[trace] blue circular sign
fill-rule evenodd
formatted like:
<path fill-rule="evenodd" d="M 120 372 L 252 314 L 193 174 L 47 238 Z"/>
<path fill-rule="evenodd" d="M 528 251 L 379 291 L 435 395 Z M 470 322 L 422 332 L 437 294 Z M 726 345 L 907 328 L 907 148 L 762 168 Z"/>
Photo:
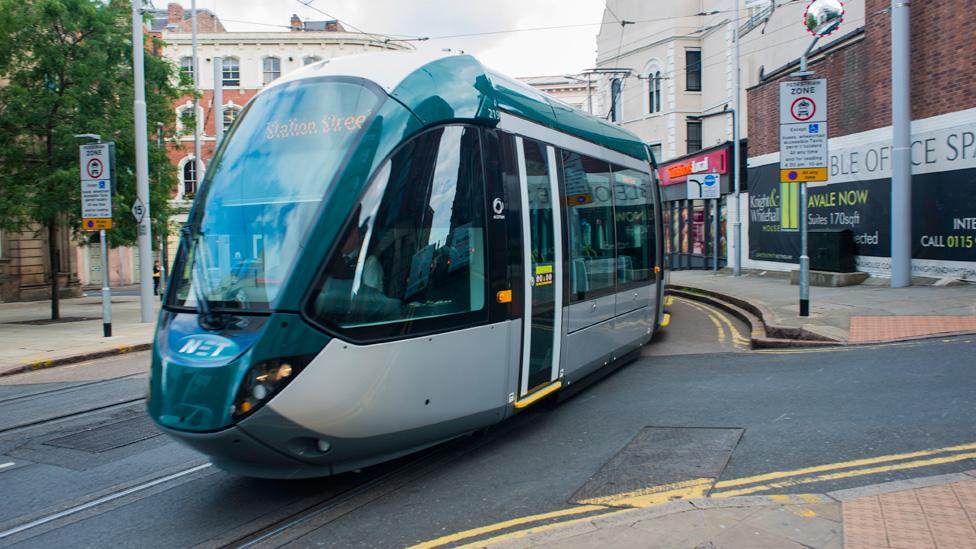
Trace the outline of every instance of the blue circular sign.
<path fill-rule="evenodd" d="M 704 177 L 703 182 L 704 185 L 709 187 L 713 185 L 717 182 L 717 179 L 715 175 L 709 174 Z"/>

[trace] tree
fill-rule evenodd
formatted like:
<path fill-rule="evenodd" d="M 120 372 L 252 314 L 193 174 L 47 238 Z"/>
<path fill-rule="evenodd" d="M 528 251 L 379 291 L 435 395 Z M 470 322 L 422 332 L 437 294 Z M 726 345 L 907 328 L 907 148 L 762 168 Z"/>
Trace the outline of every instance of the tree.
<path fill-rule="evenodd" d="M 59 318 L 57 231 L 66 229 L 79 241 L 87 241 L 93 233 L 80 233 L 80 194 L 77 133 L 95 133 L 116 144 L 116 192 L 113 197 L 113 227 L 108 235 L 114 245 L 131 245 L 137 238 L 137 225 L 128 210 L 136 196 L 134 135 L 131 6 L 128 0 L 0 0 L 0 228 L 15 231 L 47 231 L 51 273 L 52 319 Z M 148 126 L 154 132 L 159 122 L 172 129 L 175 116 L 171 105 L 183 92 L 175 65 L 161 56 L 161 43 L 152 39 L 146 43 L 145 67 Z M 167 201 L 177 181 L 174 168 L 168 163 L 165 152 L 150 146 L 150 204 L 154 224 L 158 226 L 168 216 Z"/>

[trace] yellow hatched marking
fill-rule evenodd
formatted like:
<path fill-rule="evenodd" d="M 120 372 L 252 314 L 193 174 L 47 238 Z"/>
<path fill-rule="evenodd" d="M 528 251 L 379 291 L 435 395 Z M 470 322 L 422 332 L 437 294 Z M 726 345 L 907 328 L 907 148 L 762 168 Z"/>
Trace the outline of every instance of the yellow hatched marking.
<path fill-rule="evenodd" d="M 431 549 L 476 536 L 493 532 L 516 526 L 538 521 L 586 513 L 608 508 L 601 506 L 587 505 L 556 511 L 523 517 L 448 535 L 412 546 L 408 549 Z M 564 521 L 557 524 L 566 524 Z"/>
<path fill-rule="evenodd" d="M 624 506 L 642 508 L 665 503 L 672 500 L 704 497 L 714 482 L 715 478 L 700 478 L 687 481 L 672 483 L 635 491 L 583 500 L 582 503 L 594 505 L 602 505 L 618 507 Z"/>
<path fill-rule="evenodd" d="M 634 509 L 622 509 L 587 517 L 579 518 L 567 521 L 554 523 L 501 535 L 487 539 L 474 542 L 460 546 L 458 549 L 470 549 L 484 547 L 505 541 L 523 538 L 530 535 L 562 527 L 580 523 L 587 522 L 596 518 L 603 518 L 621 514 L 634 512 Z"/>
<path fill-rule="evenodd" d="M 976 443 L 968 443 L 963 445 L 898 454 L 894 454 L 810 467 L 789 471 L 783 471 L 717 482 L 715 488 L 720 489 L 796 476 L 875 464 L 891 461 L 897 461 L 921 457 L 925 457 L 943 453 L 976 450 Z"/>
<path fill-rule="evenodd" d="M 874 467 L 865 469 L 858 469 L 842 472 L 788 480 L 735 490 L 729 490 L 721 492 L 713 492 L 710 497 L 721 498 L 726 498 L 781 488 L 786 488 L 798 485 L 840 479 L 929 466 L 955 462 L 970 459 L 976 459 L 976 452 L 973 452 L 925 460 L 908 462 L 899 464 Z"/>

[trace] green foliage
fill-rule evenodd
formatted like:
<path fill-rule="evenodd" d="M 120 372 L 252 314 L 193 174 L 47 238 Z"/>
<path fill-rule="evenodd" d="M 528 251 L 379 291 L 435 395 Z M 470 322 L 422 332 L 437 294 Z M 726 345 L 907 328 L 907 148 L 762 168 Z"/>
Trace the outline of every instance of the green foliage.
<path fill-rule="evenodd" d="M 80 230 L 80 183 L 78 146 L 84 142 L 73 135 L 93 132 L 116 144 L 116 193 L 113 197 L 113 228 L 109 233 L 113 245 L 129 245 L 137 240 L 137 226 L 129 210 L 136 197 L 131 18 L 131 4 L 124 0 L 0 0 L 0 229 L 23 230 L 36 222 L 46 226 L 54 222 L 66 223 L 76 232 Z M 167 201 L 179 180 L 164 151 L 154 145 L 157 122 L 173 129 L 175 119 L 172 104 L 184 91 L 180 85 L 177 66 L 161 56 L 162 43 L 148 40 L 145 55 L 145 73 L 148 126 L 150 131 L 149 162 L 151 214 L 156 227 L 169 215 Z"/>

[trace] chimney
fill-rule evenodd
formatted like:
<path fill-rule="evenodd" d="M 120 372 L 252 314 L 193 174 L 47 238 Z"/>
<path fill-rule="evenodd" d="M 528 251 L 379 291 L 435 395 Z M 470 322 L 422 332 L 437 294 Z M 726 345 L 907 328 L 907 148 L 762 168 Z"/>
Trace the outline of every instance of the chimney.
<path fill-rule="evenodd" d="M 172 24 L 174 23 L 178 24 L 183 21 L 184 15 L 184 11 L 183 7 L 179 4 L 171 1 L 168 5 L 167 23 Z"/>
<path fill-rule="evenodd" d="M 290 21 L 291 31 L 301 31 L 303 26 L 302 21 L 297 15 L 298 14 L 293 14 Z"/>

